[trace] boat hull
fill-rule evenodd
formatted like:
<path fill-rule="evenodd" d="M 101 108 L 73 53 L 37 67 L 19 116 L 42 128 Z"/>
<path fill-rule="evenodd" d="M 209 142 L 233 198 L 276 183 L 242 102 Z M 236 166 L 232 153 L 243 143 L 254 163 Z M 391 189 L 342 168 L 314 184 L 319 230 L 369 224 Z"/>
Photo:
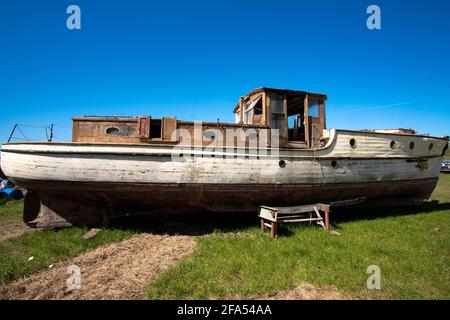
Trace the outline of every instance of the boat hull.
<path fill-rule="evenodd" d="M 375 204 L 392 205 L 417 204 L 428 198 L 434 189 L 437 182 L 437 177 L 413 180 L 361 182 L 355 183 L 312 184 L 269 185 L 251 184 L 232 185 L 212 184 L 158 184 L 79 182 L 75 183 L 68 181 L 43 181 L 14 179 L 16 183 L 26 188 L 41 201 L 43 205 L 61 218 L 61 226 L 76 225 L 97 225 L 113 218 L 125 215 L 144 214 L 152 215 L 157 214 L 193 213 L 205 211 L 214 212 L 257 212 L 259 205 L 284 206 L 306 204 L 319 202 L 326 203 L 343 203 L 354 200 L 369 205 Z M 27 222 L 31 222 L 38 217 L 39 207 L 36 203 L 34 212 L 28 212 Z"/>
<path fill-rule="evenodd" d="M 443 149 L 448 144 L 446 139 L 415 136 L 406 136 L 360 132 L 332 132 L 328 145 L 319 150 L 282 149 L 259 153 L 253 153 L 248 149 L 219 150 L 206 148 L 141 145 L 83 144 L 5 144 L 2 149 L 1 166 L 8 178 L 29 191 L 25 201 L 24 220 L 30 223 L 40 216 L 50 216 L 54 226 L 62 225 L 98 224 L 112 217 L 142 213 L 172 213 L 205 211 L 218 212 L 256 212 L 259 205 L 284 206 L 321 202 L 325 203 L 361 201 L 367 203 L 400 204 L 421 202 L 429 197 L 436 185 L 440 169 Z M 348 140 L 357 138 L 357 149 L 349 146 Z M 396 148 L 392 148 L 391 143 L 395 139 Z"/>

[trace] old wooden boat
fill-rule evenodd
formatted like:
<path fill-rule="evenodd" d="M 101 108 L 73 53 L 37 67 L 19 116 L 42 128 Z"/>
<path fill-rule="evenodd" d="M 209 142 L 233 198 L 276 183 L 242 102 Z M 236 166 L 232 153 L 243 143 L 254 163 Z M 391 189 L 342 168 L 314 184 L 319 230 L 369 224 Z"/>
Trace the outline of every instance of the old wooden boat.
<path fill-rule="evenodd" d="M 159 212 L 171 213 L 207 211 L 214 212 L 256 212 L 259 205 L 282 206 L 321 202 L 326 203 L 408 204 L 421 202 L 429 197 L 437 183 L 442 157 L 448 146 L 448 137 L 439 138 L 416 134 L 413 130 L 400 129 L 366 130 L 359 131 L 327 129 L 325 111 L 326 95 L 301 91 L 261 88 L 242 96 L 234 109 L 235 123 L 181 121 L 173 117 L 153 118 L 149 116 L 125 117 L 73 117 L 72 143 L 4 143 L 1 152 L 1 167 L 8 178 L 29 191 L 25 199 L 24 220 L 35 226 L 62 226 L 101 223 L 112 217 L 130 214 Z"/>

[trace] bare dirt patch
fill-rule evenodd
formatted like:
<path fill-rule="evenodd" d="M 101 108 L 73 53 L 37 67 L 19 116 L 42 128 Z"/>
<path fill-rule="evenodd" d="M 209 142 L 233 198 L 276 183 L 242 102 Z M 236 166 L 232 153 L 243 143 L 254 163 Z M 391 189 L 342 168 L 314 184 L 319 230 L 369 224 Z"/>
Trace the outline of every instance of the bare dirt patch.
<path fill-rule="evenodd" d="M 291 290 L 278 292 L 270 296 L 262 298 L 264 299 L 275 300 L 338 300 L 349 299 L 339 292 L 334 286 L 316 287 L 308 283 L 303 283 Z"/>
<path fill-rule="evenodd" d="M 11 224 L 0 225 L 0 241 L 4 241 L 9 239 L 12 238 L 18 237 L 24 233 L 30 231 L 34 230 L 30 228 L 24 223 L 9 223 Z"/>
<path fill-rule="evenodd" d="M 0 287 L 0 299 L 143 299 L 148 283 L 158 274 L 192 253 L 196 243 L 196 238 L 192 236 L 179 236 L 140 234 L 124 241 L 99 247 L 75 258 L 57 264 L 52 268 L 7 284 Z M 81 273 L 81 289 L 67 291 L 67 280 L 69 276 L 66 269 L 72 265 L 80 266 Z"/>

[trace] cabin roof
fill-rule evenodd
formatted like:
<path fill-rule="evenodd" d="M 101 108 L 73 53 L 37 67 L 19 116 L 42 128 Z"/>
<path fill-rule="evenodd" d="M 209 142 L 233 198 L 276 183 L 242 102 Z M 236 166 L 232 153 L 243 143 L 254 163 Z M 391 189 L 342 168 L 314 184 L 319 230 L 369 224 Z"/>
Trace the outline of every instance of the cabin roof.
<path fill-rule="evenodd" d="M 282 93 L 303 95 L 305 94 L 322 97 L 326 99 L 327 97 L 325 94 L 310 92 L 296 90 L 286 89 L 274 88 L 262 87 L 253 90 L 246 94 L 247 95 L 252 95 L 257 93 L 266 92 Z"/>
<path fill-rule="evenodd" d="M 327 96 L 324 94 L 311 92 L 295 90 L 285 89 L 275 88 L 261 87 L 253 90 L 244 95 L 243 97 L 246 97 L 265 92 L 276 93 L 280 94 L 299 95 L 303 95 L 307 94 L 311 96 L 313 96 L 320 97 L 327 101 Z M 234 113 L 238 111 L 239 105 L 239 101 L 233 110 Z"/>

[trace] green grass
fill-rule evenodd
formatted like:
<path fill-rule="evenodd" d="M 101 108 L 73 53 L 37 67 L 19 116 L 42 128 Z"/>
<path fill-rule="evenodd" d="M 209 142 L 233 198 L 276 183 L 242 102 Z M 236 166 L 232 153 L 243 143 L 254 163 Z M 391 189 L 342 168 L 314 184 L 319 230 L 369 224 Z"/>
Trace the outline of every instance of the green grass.
<path fill-rule="evenodd" d="M 18 278 L 22 276 L 42 269 L 57 262 L 80 254 L 86 251 L 103 244 L 119 241 L 129 237 L 134 232 L 113 229 L 109 230 L 103 230 L 94 237 L 88 240 L 83 240 L 82 237 L 88 230 L 87 228 L 66 228 L 68 229 L 50 230 L 43 230 L 26 233 L 17 238 L 7 240 L 0 243 L 0 283 Z M 27 261 L 30 256 L 35 258 L 31 261 Z"/>
<path fill-rule="evenodd" d="M 279 290 L 288 290 L 305 281 L 317 286 L 334 285 L 341 293 L 354 298 L 425 299 L 450 299 L 450 175 L 441 175 L 438 187 L 433 195 L 433 201 L 419 208 L 379 209 L 369 212 L 354 212 L 333 217 L 334 227 L 342 236 L 331 236 L 318 228 L 303 226 L 288 226 L 276 242 L 259 233 L 256 220 L 237 232 L 229 234 L 221 232 L 199 239 L 196 249 L 190 257 L 161 275 L 148 287 L 148 299 L 181 299 L 220 298 L 264 295 Z M 380 266 L 382 276 L 382 290 L 366 289 L 367 267 L 372 264 Z"/>
<path fill-rule="evenodd" d="M 5 198 L 1 199 L 0 200 L 0 226 L 3 225 L 13 223 L 22 222 L 22 218 L 23 200 L 18 200 L 18 201 Z"/>
<path fill-rule="evenodd" d="M 67 228 L 69 229 L 49 230 L 39 230 L 32 232 L 28 232 L 16 238 L 0 242 L 0 283 L 15 279 L 30 273 L 35 272 L 47 267 L 52 264 L 78 255 L 86 251 L 101 245 L 122 240 L 136 233 L 131 230 L 105 229 L 98 233 L 95 237 L 88 240 L 83 240 L 82 237 L 88 230 L 87 228 Z M 12 223 L 21 222 L 22 218 L 23 200 L 16 201 L 3 199 L 0 203 L 0 226 Z M 35 258 L 31 261 L 27 261 L 30 256 Z"/>
<path fill-rule="evenodd" d="M 133 231 L 114 230 L 116 229 L 103 230 L 94 238 L 87 240 L 82 240 L 82 235 L 89 230 L 85 228 L 69 228 L 71 229 L 49 230 L 42 230 L 26 233 L 16 238 L 0 242 L 0 283 L 18 278 L 22 276 L 42 269 L 57 262 L 74 256 L 100 245 L 121 240 L 133 234 Z M 2 199 L 0 203 L 0 226 L 13 223 L 22 222 L 23 199 L 18 201 Z M 27 261 L 30 256 L 35 258 L 31 261 Z"/>
<path fill-rule="evenodd" d="M 450 203 L 450 174 L 447 173 L 443 174 L 444 173 L 440 174 L 440 175 L 438 184 L 433 193 L 430 200 L 438 201 L 442 203 Z"/>

